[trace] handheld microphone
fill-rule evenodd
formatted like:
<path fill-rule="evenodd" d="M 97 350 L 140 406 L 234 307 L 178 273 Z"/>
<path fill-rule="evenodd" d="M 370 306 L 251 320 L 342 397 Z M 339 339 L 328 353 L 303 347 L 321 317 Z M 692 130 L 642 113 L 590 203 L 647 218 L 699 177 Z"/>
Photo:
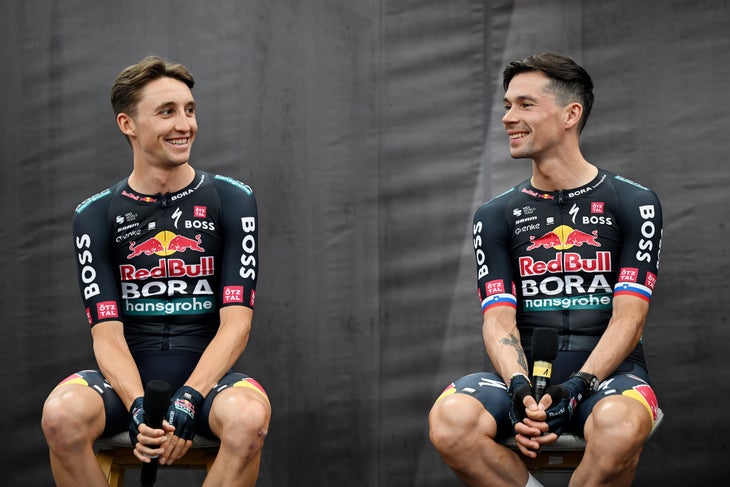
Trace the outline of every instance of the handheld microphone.
<path fill-rule="evenodd" d="M 170 387 L 168 383 L 158 380 L 152 380 L 147 383 L 145 390 L 143 401 L 144 415 L 144 423 L 148 426 L 152 428 L 158 429 L 162 427 L 162 420 L 168 408 L 170 399 Z M 155 484 L 158 464 L 158 457 L 151 458 L 151 463 L 142 463 L 140 479 L 142 487 L 150 487 Z"/>
<path fill-rule="evenodd" d="M 539 402 L 549 384 L 552 372 L 552 361 L 556 358 L 558 350 L 558 334 L 556 330 L 552 328 L 536 328 L 533 333 L 531 345 L 533 362 L 533 391 L 536 402 Z"/>

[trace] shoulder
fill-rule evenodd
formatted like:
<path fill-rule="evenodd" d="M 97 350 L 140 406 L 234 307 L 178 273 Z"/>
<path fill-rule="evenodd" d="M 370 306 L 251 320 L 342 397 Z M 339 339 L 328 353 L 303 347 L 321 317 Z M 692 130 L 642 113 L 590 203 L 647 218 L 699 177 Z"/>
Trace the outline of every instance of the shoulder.
<path fill-rule="evenodd" d="M 77 206 L 74 211 L 74 218 L 77 218 L 83 215 L 97 214 L 101 211 L 105 211 L 109 206 L 115 195 L 118 194 L 125 181 L 121 181 L 116 184 L 101 191 L 87 198 L 79 204 Z"/>
<path fill-rule="evenodd" d="M 245 196 L 254 197 L 253 189 L 247 184 L 236 179 L 230 177 L 217 174 L 205 173 L 211 183 L 219 192 L 228 193 L 239 193 Z"/>
<path fill-rule="evenodd" d="M 652 204 L 659 205 L 659 199 L 655 192 L 649 188 L 628 178 L 608 171 L 604 171 L 610 184 L 612 185 L 620 203 L 632 205 L 635 204 Z"/>
<path fill-rule="evenodd" d="M 480 219 L 500 217 L 504 217 L 506 212 L 514 208 L 521 207 L 525 197 L 522 191 L 527 186 L 527 180 L 511 188 L 483 203 L 477 210 L 475 214 L 475 219 Z"/>

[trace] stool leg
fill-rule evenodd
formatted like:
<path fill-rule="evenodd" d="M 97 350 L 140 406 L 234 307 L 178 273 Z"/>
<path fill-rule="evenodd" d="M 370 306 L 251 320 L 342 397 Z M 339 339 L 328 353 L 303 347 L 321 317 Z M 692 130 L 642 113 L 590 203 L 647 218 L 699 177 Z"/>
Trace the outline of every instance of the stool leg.
<path fill-rule="evenodd" d="M 124 469 L 117 466 L 113 466 L 110 479 L 109 478 L 109 483 L 110 487 L 122 487 L 124 484 Z"/>
<path fill-rule="evenodd" d="M 113 455 L 101 451 L 96 454 L 97 460 L 101 468 L 104 475 L 109 483 L 110 487 L 119 487 L 123 485 L 124 473 L 122 469 L 117 465 L 115 464 Z"/>
<path fill-rule="evenodd" d="M 111 471 L 113 462 L 113 457 L 101 451 L 96 454 L 96 458 L 107 480 L 109 480 L 111 475 Z"/>

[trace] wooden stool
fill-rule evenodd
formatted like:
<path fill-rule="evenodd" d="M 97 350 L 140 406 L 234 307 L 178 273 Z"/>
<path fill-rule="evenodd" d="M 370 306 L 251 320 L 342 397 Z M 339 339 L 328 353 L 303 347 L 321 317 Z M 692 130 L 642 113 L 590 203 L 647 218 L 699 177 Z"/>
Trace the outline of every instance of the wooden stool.
<path fill-rule="evenodd" d="M 142 462 L 133 455 L 128 432 L 124 432 L 111 437 L 98 439 L 94 444 L 97 459 L 111 487 L 120 487 L 124 485 L 124 471 L 128 468 L 140 469 Z M 178 460 L 171 466 L 160 466 L 160 471 L 167 468 L 202 470 L 209 470 L 215 460 L 220 443 L 217 439 L 211 439 L 196 435 L 191 448 L 184 457 Z"/>
<path fill-rule="evenodd" d="M 563 433 L 555 443 L 543 447 L 536 458 L 525 457 L 519 452 L 514 437 L 510 437 L 502 443 L 517 452 L 528 468 L 531 472 L 536 473 L 549 471 L 552 472 L 572 472 L 578 465 L 582 459 L 586 444 L 584 438 L 578 435 L 567 433 Z M 649 438 L 652 436 L 663 420 L 663 413 L 661 409 L 657 410 L 657 418 Z"/>

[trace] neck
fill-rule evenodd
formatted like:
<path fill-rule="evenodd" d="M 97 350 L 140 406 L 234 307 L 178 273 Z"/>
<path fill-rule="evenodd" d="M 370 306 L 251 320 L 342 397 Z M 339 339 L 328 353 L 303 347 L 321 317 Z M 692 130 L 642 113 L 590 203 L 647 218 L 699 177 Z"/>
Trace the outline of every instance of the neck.
<path fill-rule="evenodd" d="M 172 193 L 181 190 L 192 182 L 195 176 L 195 170 L 187 163 L 182 165 L 170 168 L 160 168 L 147 166 L 143 168 L 135 167 L 128 179 L 128 183 L 133 190 L 139 193 L 148 195 Z"/>
<path fill-rule="evenodd" d="M 536 188 L 545 191 L 554 191 L 577 188 L 586 184 L 593 180 L 598 173 L 598 168 L 583 158 L 582 154 L 578 150 L 568 154 L 558 154 L 554 157 L 539 159 L 532 159 L 532 165 L 533 169 L 532 173 L 531 184 Z"/>

